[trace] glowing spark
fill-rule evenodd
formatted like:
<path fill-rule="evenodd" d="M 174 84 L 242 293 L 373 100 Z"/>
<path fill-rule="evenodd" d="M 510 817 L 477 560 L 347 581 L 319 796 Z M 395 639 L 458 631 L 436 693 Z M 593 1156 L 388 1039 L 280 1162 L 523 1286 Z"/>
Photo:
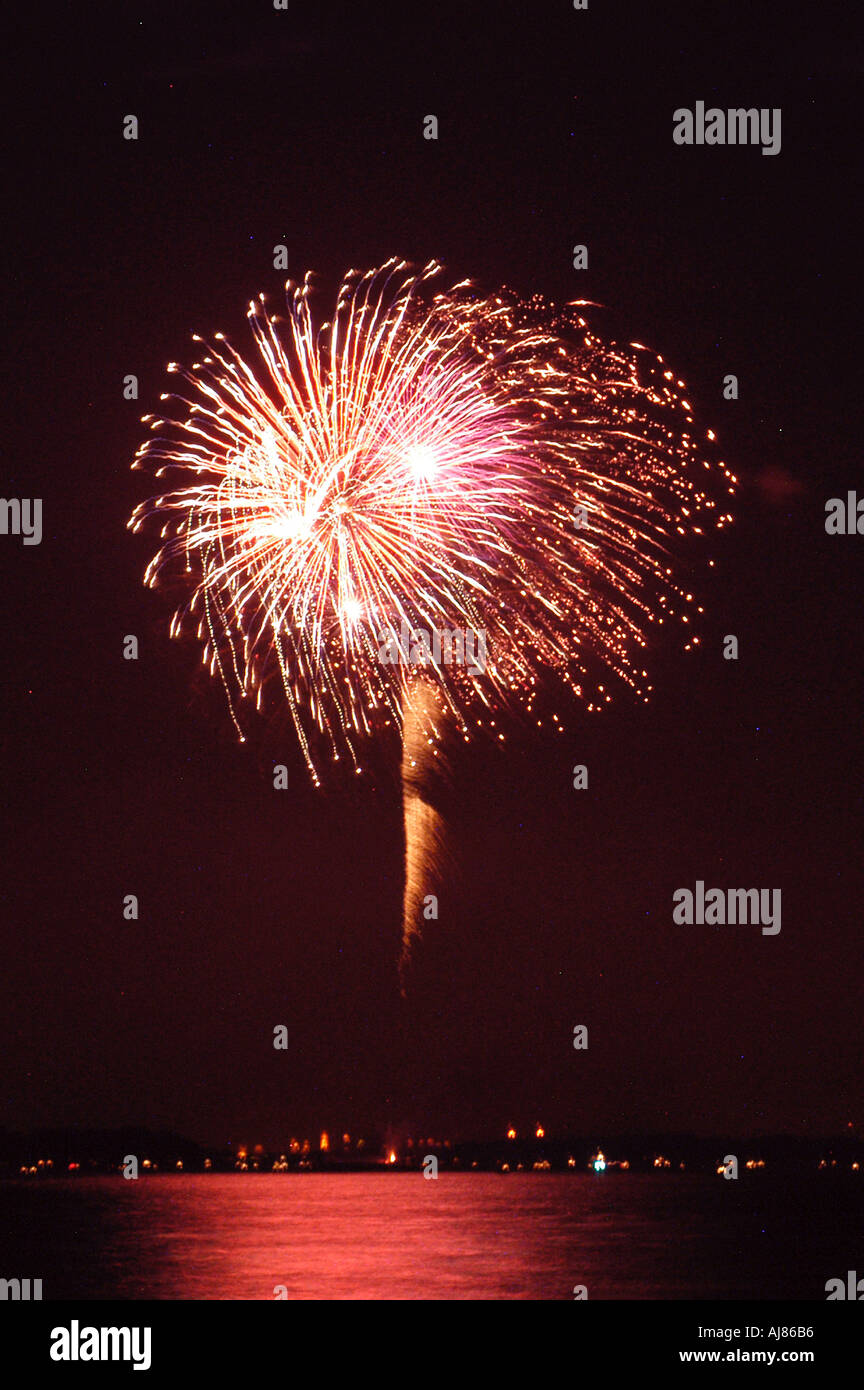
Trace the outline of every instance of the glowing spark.
<path fill-rule="evenodd" d="M 429 479 L 434 476 L 437 466 L 437 461 L 434 451 L 426 446 L 416 446 L 406 452 L 406 461 L 413 476 L 418 479 Z"/>

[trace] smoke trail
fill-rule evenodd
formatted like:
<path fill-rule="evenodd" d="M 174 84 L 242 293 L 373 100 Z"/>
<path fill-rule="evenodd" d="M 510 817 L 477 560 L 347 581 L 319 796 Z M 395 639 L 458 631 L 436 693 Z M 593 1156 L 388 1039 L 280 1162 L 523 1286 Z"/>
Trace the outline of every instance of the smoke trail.
<path fill-rule="evenodd" d="M 437 899 L 439 886 L 445 879 L 450 858 L 447 823 L 436 802 L 447 781 L 449 769 L 443 749 L 445 744 L 441 706 L 434 685 L 420 677 L 404 692 L 402 705 L 403 727 L 402 773 L 405 858 L 402 949 L 400 963 L 400 983 L 404 995 L 413 942 L 420 937 L 426 898 L 433 893 Z"/>

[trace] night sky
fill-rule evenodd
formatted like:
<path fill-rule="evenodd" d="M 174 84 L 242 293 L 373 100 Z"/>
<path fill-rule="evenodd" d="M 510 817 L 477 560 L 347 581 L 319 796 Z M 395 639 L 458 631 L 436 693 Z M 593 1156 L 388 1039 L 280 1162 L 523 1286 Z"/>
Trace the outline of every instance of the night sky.
<path fill-rule="evenodd" d="M 6 185 L 11 227 L 2 494 L 43 499 L 42 545 L 2 535 L 3 782 L 9 813 L 2 880 L 3 1126 L 166 1126 L 205 1142 L 279 1142 L 321 1130 L 485 1137 L 541 1122 L 551 1132 L 820 1133 L 864 1123 L 861 1045 L 861 591 L 864 537 L 825 535 L 825 501 L 861 486 L 859 128 L 862 46 L 827 6 L 591 3 L 583 14 L 564 1 L 447 5 L 290 4 L 287 14 L 258 3 L 57 7 L 23 39 L 13 84 L 15 167 Z M 321 272 L 322 312 L 344 271 L 398 257 L 442 260 L 452 278 L 602 304 L 591 319 L 600 333 L 651 345 L 685 380 L 700 423 L 717 431 L 723 457 L 741 479 L 733 529 L 685 554 L 682 571 L 705 607 L 700 652 L 685 654 L 671 633 L 647 653 L 656 693 L 647 707 L 622 692 L 602 716 L 562 702 L 564 736 L 512 722 L 505 748 L 477 743 L 458 758 L 450 813 L 460 866 L 420 949 L 406 1000 L 398 988 L 402 855 L 398 770 L 311 786 L 288 727 L 254 725 L 239 745 L 218 683 L 205 675 L 194 640 L 168 641 L 169 601 L 140 582 L 154 543 L 124 529 L 132 507 L 152 491 L 149 477 L 128 470 L 173 359 L 191 361 L 190 334 L 220 332 L 247 349 L 246 302 L 261 289 L 277 300 L 286 275 L 271 264 L 274 244 L 287 244 L 290 276 Z M 673 145 L 672 111 L 701 99 L 722 106 L 782 107 L 782 152 Z M 672 892 L 700 880 L 711 886 L 781 888 L 783 931 L 672 925 Z M 290 789 L 273 790 L 273 761 L 289 766 Z M 573 244 L 588 244 L 590 270 L 572 269 Z M 723 635 L 739 636 L 740 660 L 722 660 Z M 722 378 L 737 373 L 741 399 L 723 401 Z M 140 401 L 123 401 L 125 374 L 139 375 Z M 126 893 L 139 895 L 139 922 L 122 920 Z M 122 660 L 124 635 L 139 636 L 140 660 Z M 588 1025 L 589 1051 L 573 1051 L 573 1025 Z M 589 766 L 589 789 L 572 789 L 573 764 Z M 138 142 L 121 138 L 125 114 L 139 116 Z M 425 114 L 439 116 L 438 142 L 422 139 Z M 289 1051 L 271 1046 L 278 1023 L 288 1025 Z"/>

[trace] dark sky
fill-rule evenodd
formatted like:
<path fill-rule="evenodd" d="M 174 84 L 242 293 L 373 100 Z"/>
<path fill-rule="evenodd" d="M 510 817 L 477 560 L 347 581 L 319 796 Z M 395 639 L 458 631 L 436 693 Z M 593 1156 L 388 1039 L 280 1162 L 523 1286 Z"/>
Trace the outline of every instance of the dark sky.
<path fill-rule="evenodd" d="M 403 1125 L 416 1133 L 481 1136 L 542 1120 L 549 1131 L 827 1131 L 863 1121 L 861 1043 L 861 587 L 864 539 L 824 534 L 825 500 L 864 485 L 861 471 L 859 102 L 864 51 L 841 7 L 592 1 L 584 14 L 559 1 L 446 5 L 208 4 L 57 7 L 19 43 L 13 73 L 11 240 L 2 477 L 4 496 L 43 497 L 45 538 L 37 548 L 2 536 L 3 792 L 10 811 L 2 881 L 2 1115 L 5 1125 L 166 1125 L 211 1143 Z M 400 808 L 396 775 L 313 791 L 288 734 L 276 728 L 238 745 L 219 688 L 202 676 L 194 644 L 169 643 L 167 603 L 140 584 L 152 543 L 123 529 L 149 481 L 128 468 L 172 358 L 186 358 L 190 332 L 222 332 L 245 348 L 247 299 L 282 287 L 271 248 L 286 243 L 292 276 L 314 266 L 332 286 L 348 267 L 438 257 L 457 278 L 603 303 L 596 327 L 653 346 L 686 379 L 694 406 L 742 481 L 734 526 L 691 576 L 706 609 L 699 655 L 660 645 L 648 653 L 657 694 L 647 709 L 622 695 L 602 717 L 573 708 L 563 738 L 514 727 L 506 749 L 475 746 L 458 762 L 451 814 L 461 869 L 419 956 L 407 1002 L 398 993 L 401 875 Z M 672 110 L 696 102 L 782 108 L 782 153 L 672 145 Z M 782 889 L 783 931 L 672 926 L 672 892 L 701 878 L 711 885 Z M 290 767 L 291 790 L 272 790 L 274 754 Z M 123 922 L 122 896 L 139 894 L 140 921 Z M 122 377 L 139 375 L 141 402 L 122 400 Z M 571 269 L 573 243 L 589 245 L 590 270 Z M 141 660 L 122 661 L 124 634 L 139 635 Z M 740 400 L 721 399 L 724 373 L 739 375 Z M 573 763 L 589 765 L 589 790 L 572 790 Z M 725 633 L 739 635 L 740 661 L 721 658 Z M 589 1026 L 588 1053 L 572 1050 L 574 1024 Z M 121 139 L 125 114 L 140 117 L 139 141 Z M 425 114 L 439 116 L 440 140 L 422 140 Z M 276 1023 L 288 1025 L 289 1051 L 271 1047 Z"/>

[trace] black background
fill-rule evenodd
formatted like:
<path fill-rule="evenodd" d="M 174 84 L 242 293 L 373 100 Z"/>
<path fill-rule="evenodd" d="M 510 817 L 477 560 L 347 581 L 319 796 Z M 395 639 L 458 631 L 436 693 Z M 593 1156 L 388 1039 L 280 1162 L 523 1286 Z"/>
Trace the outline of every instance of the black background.
<path fill-rule="evenodd" d="M 258 3 L 54 7 L 9 41 L 13 167 L 6 188 L 11 237 L 2 467 L 3 495 L 45 499 L 42 546 L 2 537 L 3 792 L 10 811 L 3 876 L 3 1125 L 165 1125 L 207 1142 L 282 1142 L 290 1134 L 403 1127 L 417 1134 L 497 1135 L 511 1123 L 557 1131 L 834 1132 L 860 1122 L 861 538 L 825 535 L 825 500 L 861 485 L 859 97 L 864 60 L 852 10 L 763 4 L 516 3 L 388 6 L 290 3 L 287 14 Z M 453 818 L 461 868 L 420 953 L 407 1002 L 398 993 L 402 849 L 397 776 L 311 787 L 293 743 L 272 730 L 239 746 L 217 685 L 202 674 L 195 643 L 169 643 L 167 603 L 140 585 L 153 540 L 129 535 L 124 522 L 151 482 L 128 468 L 173 359 L 189 360 L 189 333 L 223 331 L 244 350 L 248 298 L 285 280 L 271 265 L 274 244 L 287 244 L 290 276 L 320 271 L 326 299 L 347 267 L 438 257 L 455 279 L 599 301 L 598 330 L 651 345 L 685 378 L 695 408 L 741 481 L 734 528 L 705 549 L 691 580 L 706 610 L 698 654 L 669 643 L 648 653 L 656 694 L 649 708 L 621 696 L 599 717 L 569 707 L 562 738 L 513 727 L 506 748 L 473 746 L 459 763 Z M 782 107 L 782 152 L 674 146 L 671 112 L 701 99 L 710 105 Z M 702 878 L 709 885 L 781 888 L 783 932 L 672 926 L 671 893 Z M 290 790 L 272 789 L 273 754 L 290 767 Z M 139 895 L 140 921 L 123 922 L 122 897 Z M 125 374 L 139 375 L 141 401 L 122 400 Z M 590 270 L 572 270 L 573 244 L 588 244 Z M 140 637 L 140 661 L 122 660 L 124 634 Z M 588 764 L 589 790 L 572 790 L 573 763 Z M 738 374 L 740 400 L 722 400 L 722 377 Z M 739 636 L 739 662 L 722 660 L 724 634 Z M 574 1024 L 589 1026 L 588 1053 L 571 1048 Z M 290 1050 L 273 1051 L 274 1024 L 288 1025 Z M 140 118 L 138 142 L 121 138 L 126 113 Z M 439 116 L 438 142 L 421 138 L 425 114 Z"/>

